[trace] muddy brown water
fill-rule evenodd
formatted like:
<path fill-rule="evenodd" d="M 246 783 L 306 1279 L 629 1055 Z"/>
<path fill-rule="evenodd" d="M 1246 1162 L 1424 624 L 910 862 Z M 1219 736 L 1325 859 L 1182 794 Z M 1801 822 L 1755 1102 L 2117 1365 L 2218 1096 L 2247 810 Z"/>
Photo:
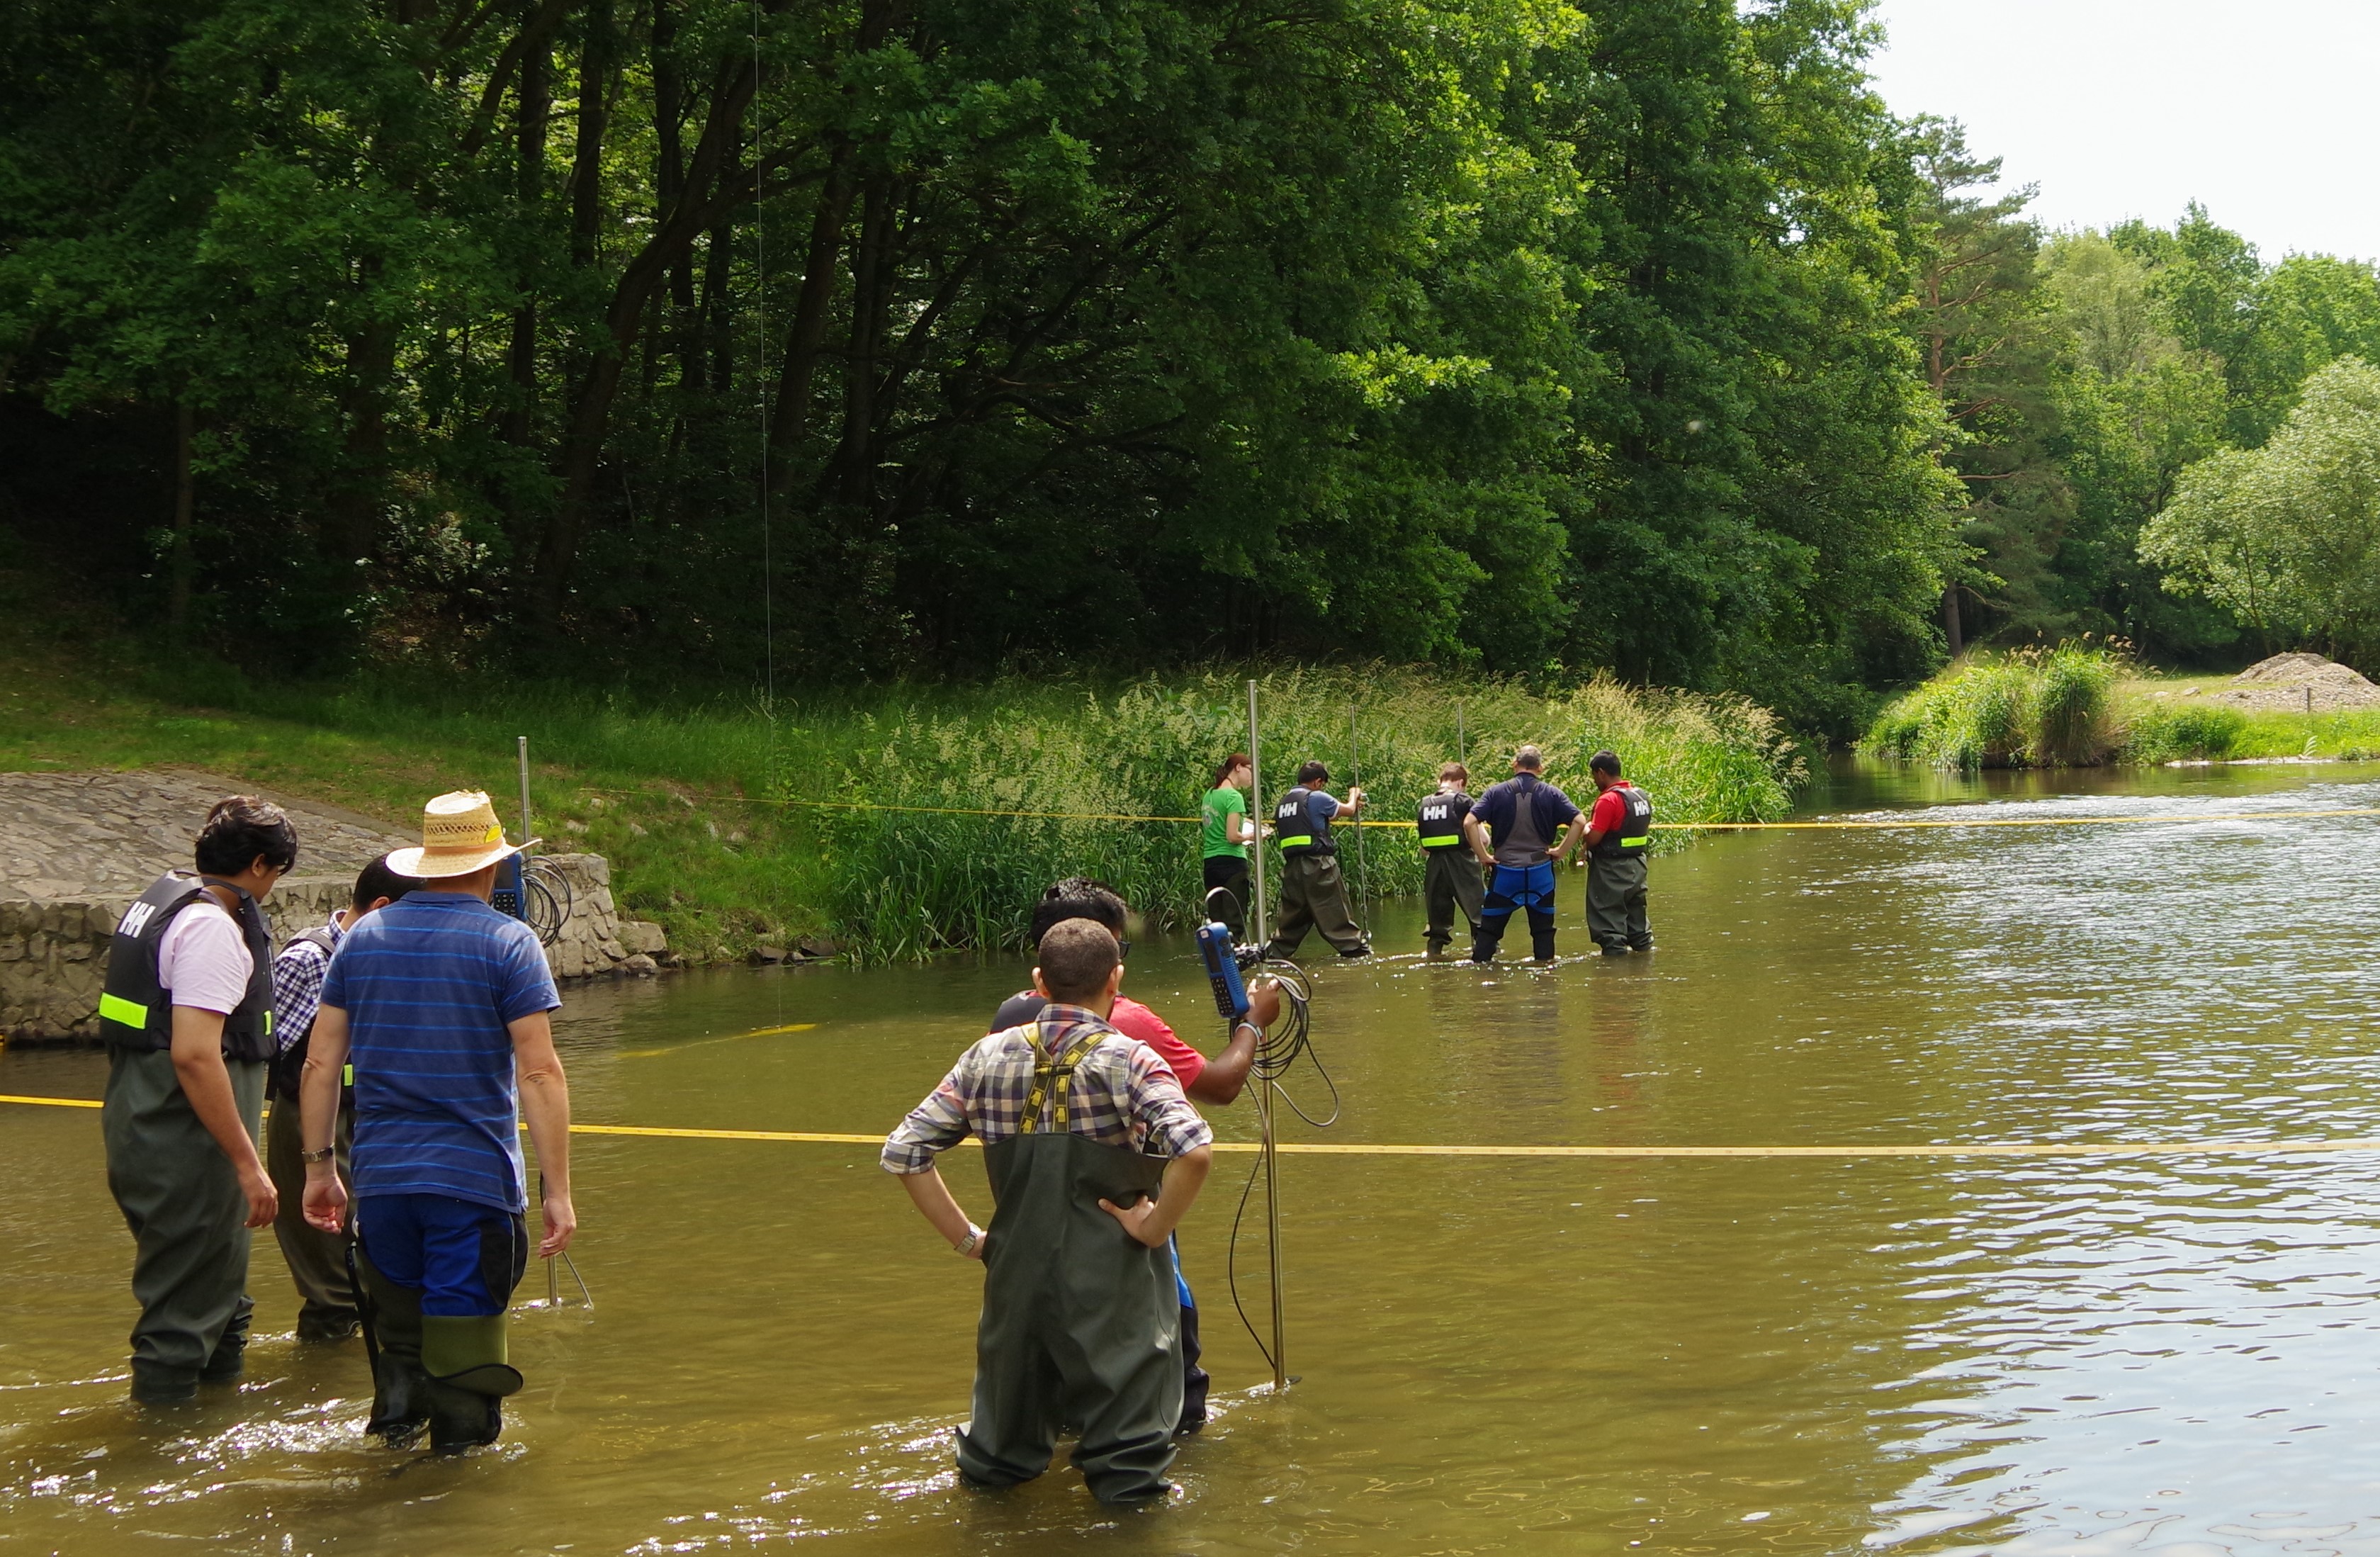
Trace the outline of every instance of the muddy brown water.
<path fill-rule="evenodd" d="M 966 1409 L 978 1275 L 940 1246 L 863 1147 L 581 1137 L 579 1262 L 597 1307 L 548 1309 L 539 1271 L 521 1291 L 514 1354 L 529 1379 L 499 1448 L 446 1463 L 367 1445 L 362 1350 L 294 1344 L 295 1300 L 268 1237 L 253 1263 L 259 1334 L 246 1383 L 164 1418 L 123 1403 L 130 1245 L 106 1195 L 95 1113 L 6 1106 L 0 1138 L 0 1551 L 474 1552 L 731 1551 L 815 1539 L 855 1552 L 2380 1552 L 2380 1153 L 2113 1159 L 1543 1159 L 1291 1157 L 1282 1169 L 1292 1391 L 1279 1398 L 1232 1308 L 1224 1255 L 1245 1157 L 1225 1157 L 1183 1237 L 1218 1383 L 1218 1419 L 1182 1453 L 1175 1505 L 1121 1516 L 1099 1510 L 1068 1469 L 1002 1495 L 956 1486 L 946 1439 Z M 1328 1137 L 1291 1120 L 1285 1137 L 1378 1143 L 1711 1145 L 2180 1141 L 2380 1136 L 2372 877 L 2379 819 L 2214 820 L 2235 812 L 2380 804 L 2366 770 L 2344 767 L 1956 781 L 1914 774 L 1837 778 L 1812 809 L 1965 816 L 2158 812 L 2170 825 L 1739 834 L 1657 860 L 1653 957 L 1481 973 L 1419 962 L 1414 905 L 1376 906 L 1377 963 L 1320 970 L 1314 1038 L 1346 1101 Z M 561 1030 L 580 1120 L 652 1125 L 880 1133 L 929 1087 L 1020 974 L 1001 963 L 712 974 L 574 992 Z M 1184 944 L 1136 946 L 1128 986 L 1210 1047 L 1218 1034 Z M 96 1097 L 103 1065 L 92 1053 L 16 1050 L 0 1058 L 0 1092 Z M 1238 1252 L 1243 1296 L 1262 1314 L 1262 1253 L 1254 1213 Z M 1566 952 L 1586 949 L 1573 876 L 1560 905 Z M 1225 1137 L 1253 1135 L 1246 1104 L 1214 1113 Z M 981 1168 L 965 1160 L 953 1180 L 981 1216 Z"/>

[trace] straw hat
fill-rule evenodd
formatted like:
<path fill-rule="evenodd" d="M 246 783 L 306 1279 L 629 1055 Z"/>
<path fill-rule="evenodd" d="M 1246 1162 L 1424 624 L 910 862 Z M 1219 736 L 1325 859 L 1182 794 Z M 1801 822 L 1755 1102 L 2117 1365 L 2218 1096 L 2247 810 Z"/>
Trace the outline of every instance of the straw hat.
<path fill-rule="evenodd" d="M 521 845 L 507 844 L 489 796 L 485 792 L 459 791 L 439 796 L 426 803 L 423 812 L 423 846 L 393 850 L 386 858 L 389 868 L 397 874 L 428 880 L 440 880 L 469 875 L 541 840 L 532 839 Z"/>

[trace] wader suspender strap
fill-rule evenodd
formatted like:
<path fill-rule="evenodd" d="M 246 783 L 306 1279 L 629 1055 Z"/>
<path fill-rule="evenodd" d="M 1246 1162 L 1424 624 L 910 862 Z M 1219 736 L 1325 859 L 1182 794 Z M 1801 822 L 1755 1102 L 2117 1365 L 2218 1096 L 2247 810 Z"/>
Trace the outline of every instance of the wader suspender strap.
<path fill-rule="evenodd" d="M 1051 1127 L 1052 1133 L 1065 1133 L 1068 1125 L 1071 1084 L 1075 1067 L 1107 1032 L 1103 1029 L 1088 1033 L 1054 1060 L 1048 1057 L 1046 1047 L 1037 1044 L 1037 1062 L 1034 1081 L 1019 1122 L 1019 1134 L 1037 1134 L 1040 1113 L 1054 1082 L 1055 1093 Z"/>

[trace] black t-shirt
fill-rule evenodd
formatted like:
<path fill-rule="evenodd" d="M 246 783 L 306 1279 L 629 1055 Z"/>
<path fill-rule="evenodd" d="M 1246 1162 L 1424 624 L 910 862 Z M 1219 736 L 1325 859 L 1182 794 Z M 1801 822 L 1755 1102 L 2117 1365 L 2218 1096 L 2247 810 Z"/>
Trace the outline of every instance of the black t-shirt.
<path fill-rule="evenodd" d="M 1010 997 L 998 1008 L 988 1033 L 1002 1032 L 1014 1028 L 1035 1022 L 1048 1004 L 1047 998 L 1029 988 Z"/>

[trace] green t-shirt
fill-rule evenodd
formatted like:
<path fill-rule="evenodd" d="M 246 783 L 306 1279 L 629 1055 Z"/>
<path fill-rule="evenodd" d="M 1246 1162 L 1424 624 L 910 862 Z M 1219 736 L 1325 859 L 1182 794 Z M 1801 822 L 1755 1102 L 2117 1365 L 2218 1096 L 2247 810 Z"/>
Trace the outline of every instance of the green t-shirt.
<path fill-rule="evenodd" d="M 1230 842 L 1233 833 L 1233 819 L 1245 817 L 1246 809 L 1245 797 L 1234 786 L 1221 786 L 1210 790 L 1202 797 L 1202 858 L 1229 857 L 1245 858 L 1246 845 Z"/>

